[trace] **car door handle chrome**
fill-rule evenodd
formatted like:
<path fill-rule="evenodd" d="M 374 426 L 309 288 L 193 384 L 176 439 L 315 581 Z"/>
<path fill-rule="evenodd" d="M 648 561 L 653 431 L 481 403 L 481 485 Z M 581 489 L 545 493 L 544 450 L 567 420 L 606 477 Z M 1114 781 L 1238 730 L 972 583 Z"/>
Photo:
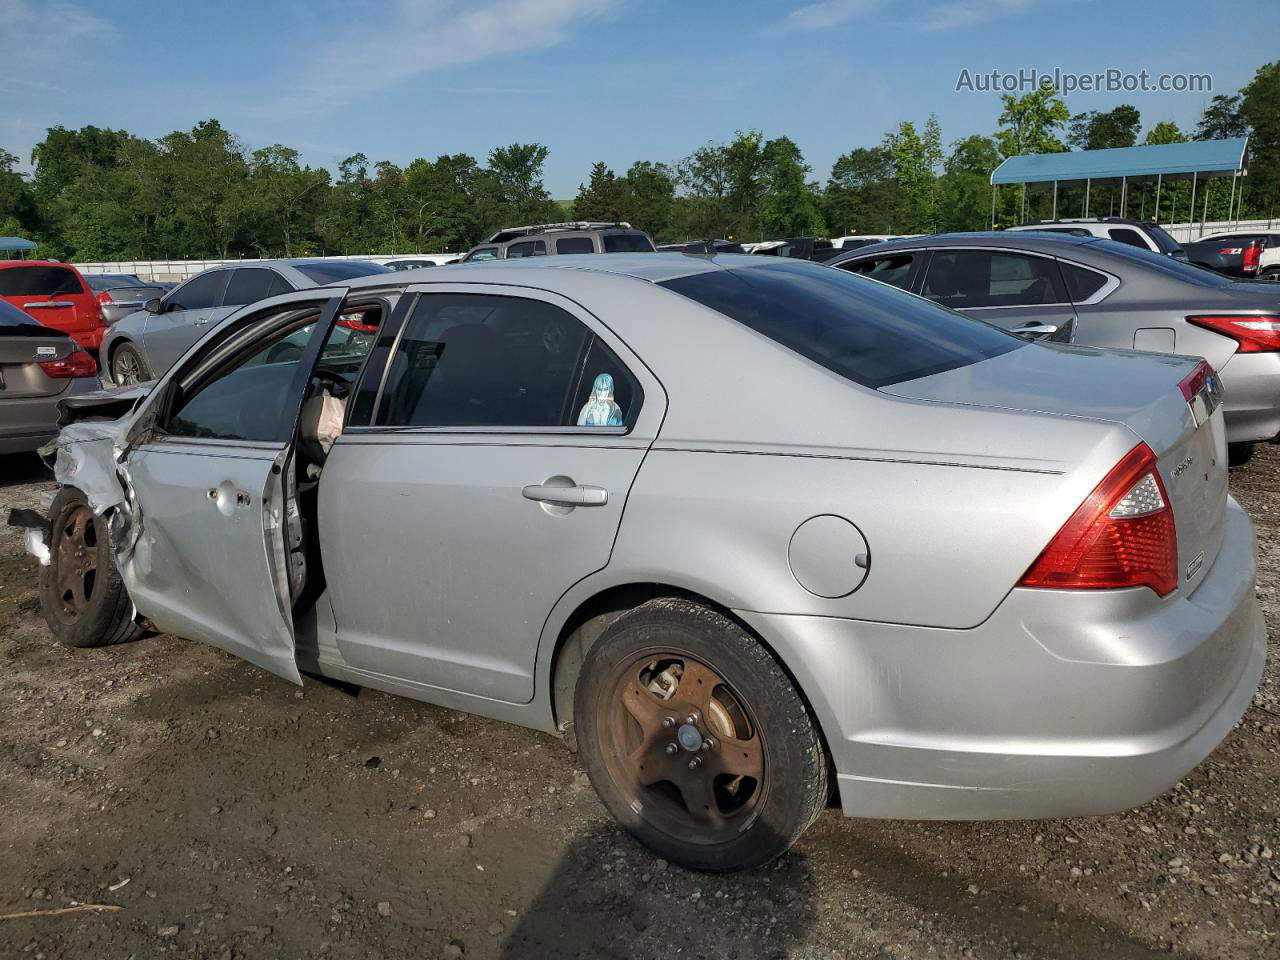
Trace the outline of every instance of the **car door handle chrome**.
<path fill-rule="evenodd" d="M 1031 322 L 1021 326 L 1012 328 L 1010 332 L 1019 335 L 1035 338 L 1047 337 L 1051 336 L 1059 331 L 1060 325 L 1051 323 L 1035 322 Z"/>
<path fill-rule="evenodd" d="M 602 506 L 608 503 L 608 492 L 605 488 L 589 485 L 577 485 L 565 486 L 549 484 L 536 484 L 523 487 L 522 496 L 528 500 L 565 506 Z"/>
<path fill-rule="evenodd" d="M 212 319 L 207 317 L 201 317 L 203 318 L 198 318 L 193 321 L 193 325 L 198 326 L 204 325 L 208 324 Z"/>
<path fill-rule="evenodd" d="M 74 302 L 70 301 L 63 301 L 50 300 L 46 301 L 30 302 L 23 305 L 23 309 L 44 309 L 71 308 L 75 306 Z"/>

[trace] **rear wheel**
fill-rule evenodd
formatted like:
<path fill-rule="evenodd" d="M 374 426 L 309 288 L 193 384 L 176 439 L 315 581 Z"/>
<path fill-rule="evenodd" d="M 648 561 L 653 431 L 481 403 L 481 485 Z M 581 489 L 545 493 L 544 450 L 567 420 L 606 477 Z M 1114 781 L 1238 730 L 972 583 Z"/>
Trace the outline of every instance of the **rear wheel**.
<path fill-rule="evenodd" d="M 1253 456 L 1255 449 L 1255 444 L 1251 443 L 1236 443 L 1228 445 L 1228 465 L 1231 467 L 1243 466 L 1249 462 Z"/>
<path fill-rule="evenodd" d="M 824 808 L 828 794 L 828 763 L 818 730 L 798 692 L 767 650 L 736 623 L 707 608 L 683 599 L 665 598 L 648 602 L 618 619 L 588 651 L 574 697 L 578 741 L 591 781 L 609 810 L 633 835 L 667 859 L 693 869 L 727 871 L 763 865 L 788 849 Z"/>
<path fill-rule="evenodd" d="M 107 521 L 95 514 L 82 493 L 74 488 L 64 486 L 55 499 L 50 512 L 51 536 L 49 565 L 40 567 L 39 588 L 42 613 L 56 640 L 64 645 L 74 647 L 102 646 L 133 640 L 144 632 L 133 620 L 133 608 L 115 564 Z"/>
<path fill-rule="evenodd" d="M 115 383 L 122 386 L 131 386 L 152 378 L 144 358 L 133 344 L 125 343 L 117 347 L 112 354 L 110 374 Z"/>
<path fill-rule="evenodd" d="M 1275 282 L 1280 282 L 1280 267 L 1273 268 L 1270 268 L 1263 272 L 1259 277 L 1259 279 Z"/>

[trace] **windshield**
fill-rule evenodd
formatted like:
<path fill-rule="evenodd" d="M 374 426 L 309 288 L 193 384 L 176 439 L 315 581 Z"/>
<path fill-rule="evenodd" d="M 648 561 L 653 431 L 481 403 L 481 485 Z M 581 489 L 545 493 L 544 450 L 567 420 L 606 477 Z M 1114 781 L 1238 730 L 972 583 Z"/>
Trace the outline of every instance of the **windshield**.
<path fill-rule="evenodd" d="M 317 284 L 324 284 L 383 273 L 394 272 L 381 265 L 363 261 L 329 261 L 292 264 L 293 267 Z"/>
<path fill-rule="evenodd" d="M 854 382 L 874 388 L 923 377 L 971 364 L 1027 346 L 1027 342 L 989 325 L 878 282 L 809 262 L 782 259 L 762 262 L 760 266 L 714 270 L 669 280 L 659 284 L 741 323 L 801 355 Z"/>

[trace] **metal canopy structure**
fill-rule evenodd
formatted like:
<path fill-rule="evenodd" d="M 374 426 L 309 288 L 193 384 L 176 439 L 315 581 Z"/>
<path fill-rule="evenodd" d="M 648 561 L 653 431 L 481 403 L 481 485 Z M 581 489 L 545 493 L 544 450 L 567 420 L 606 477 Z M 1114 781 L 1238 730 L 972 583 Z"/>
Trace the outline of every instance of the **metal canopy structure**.
<path fill-rule="evenodd" d="M 1058 184 L 1085 182 L 1083 217 L 1088 217 L 1089 192 L 1094 181 L 1121 182 L 1121 216 L 1125 215 L 1129 182 L 1157 182 L 1156 206 L 1159 210 L 1159 193 L 1164 180 L 1192 180 L 1192 222 L 1194 218 L 1196 185 L 1200 179 L 1231 176 L 1232 180 L 1231 211 L 1237 204 L 1236 180 L 1246 174 L 1248 137 L 1228 139 L 1016 156 L 1005 159 L 991 174 L 992 194 L 992 224 L 994 228 L 997 190 L 1001 185 L 1022 184 L 1024 200 L 1028 184 L 1052 184 L 1054 197 L 1054 220 L 1057 216 Z"/>
<path fill-rule="evenodd" d="M 37 245 L 35 242 L 23 238 L 10 236 L 0 236 L 0 252 L 13 252 L 17 251 L 28 252 L 36 249 Z"/>

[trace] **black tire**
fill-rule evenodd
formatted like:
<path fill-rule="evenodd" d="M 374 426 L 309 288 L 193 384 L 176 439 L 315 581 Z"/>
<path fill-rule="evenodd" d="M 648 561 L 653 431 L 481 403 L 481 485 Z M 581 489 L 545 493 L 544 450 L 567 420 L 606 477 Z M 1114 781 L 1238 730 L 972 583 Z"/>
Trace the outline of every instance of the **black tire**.
<path fill-rule="evenodd" d="M 1260 275 L 1259 279 L 1272 282 L 1280 282 L 1280 268 L 1270 268 Z"/>
<path fill-rule="evenodd" d="M 638 607 L 616 620 L 587 652 L 576 687 L 574 714 L 578 746 L 594 788 L 615 818 L 640 841 L 668 860 L 695 870 L 730 871 L 762 866 L 787 850 L 825 808 L 829 793 L 828 759 L 818 729 L 802 697 L 768 650 L 738 624 L 709 608 L 681 598 L 657 598 Z M 664 668 L 682 675 L 669 700 L 656 697 L 647 689 Z M 700 747 L 689 746 L 699 735 L 706 738 Z M 740 772 L 753 764 L 758 776 Z M 725 716 L 733 729 L 724 733 Z M 651 721 L 642 725 L 637 712 Z"/>
<path fill-rule="evenodd" d="M 1251 460 L 1255 451 L 1255 443 L 1235 443 L 1228 445 L 1228 463 L 1229 467 L 1238 467 L 1243 466 Z"/>
<path fill-rule="evenodd" d="M 107 521 L 93 513 L 83 493 L 73 487 L 65 487 L 57 494 L 50 511 L 50 564 L 39 569 L 39 591 L 42 614 L 56 640 L 66 646 L 79 648 L 104 646 L 135 640 L 145 632 L 133 621 L 134 610 L 115 563 Z"/>
<path fill-rule="evenodd" d="M 112 382 L 123 387 L 153 379 L 145 359 L 137 348 L 129 342 L 118 345 L 112 352 L 110 374 Z"/>

